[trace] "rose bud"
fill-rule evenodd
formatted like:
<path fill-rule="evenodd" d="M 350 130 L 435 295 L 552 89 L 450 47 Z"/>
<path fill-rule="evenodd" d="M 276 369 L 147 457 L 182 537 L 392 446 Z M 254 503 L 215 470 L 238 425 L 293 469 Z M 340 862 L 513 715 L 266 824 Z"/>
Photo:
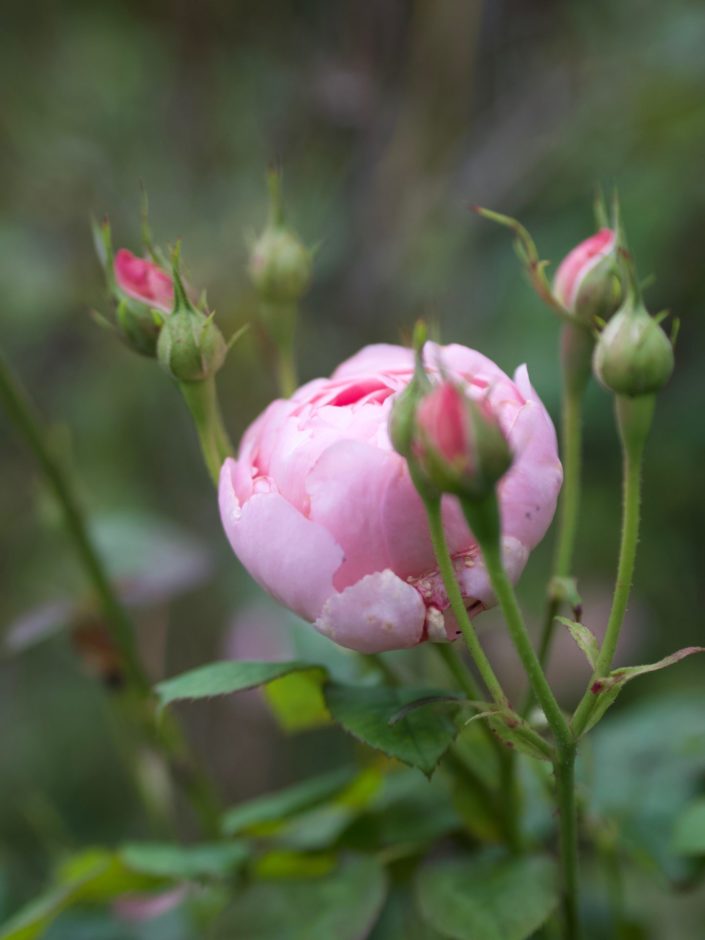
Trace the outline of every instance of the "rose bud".
<path fill-rule="evenodd" d="M 617 310 L 621 302 L 622 290 L 617 263 L 618 257 L 617 235 L 612 229 L 603 228 L 594 235 L 582 242 L 567 255 L 558 267 L 553 284 L 554 294 L 561 304 L 581 322 L 591 326 L 596 316 L 606 321 Z"/>
<path fill-rule="evenodd" d="M 391 443 L 396 452 L 410 461 L 414 461 L 414 438 L 416 427 L 416 414 L 419 405 L 424 396 L 430 392 L 432 387 L 423 364 L 423 348 L 426 342 L 427 331 L 424 321 L 418 321 L 414 331 L 413 345 L 416 352 L 414 373 L 412 379 L 400 394 L 396 396 L 390 413 L 388 431 Z"/>
<path fill-rule="evenodd" d="M 340 366 L 329 379 L 312 380 L 287 399 L 275 400 L 244 434 L 237 459 L 226 459 L 221 471 L 219 490 L 221 518 L 232 548 L 248 572 L 271 595 L 341 646 L 367 653 L 406 648 L 444 634 L 454 639 L 457 632 L 434 553 L 423 503 L 411 479 L 406 459 L 394 450 L 389 433 L 390 413 L 414 376 L 414 350 L 391 345 L 369 346 Z M 515 461 L 496 487 L 502 520 L 502 555 L 511 580 L 516 582 L 532 549 L 541 540 L 553 516 L 562 476 L 553 424 L 530 383 L 525 367 L 519 368 L 513 380 L 482 354 L 459 345 L 440 347 L 427 342 L 429 378 L 437 383 L 441 377 L 435 363 L 442 360 L 444 375 L 474 398 L 485 400 L 506 438 Z M 443 500 L 444 527 L 466 607 L 475 615 L 495 602 L 477 542 L 467 525 L 458 499 Z"/>
<path fill-rule="evenodd" d="M 270 194 L 270 206 L 268 222 L 263 232 L 252 245 L 249 263 L 249 273 L 255 287 L 264 301 L 285 306 L 297 302 L 306 290 L 311 280 L 312 264 L 312 252 L 306 248 L 296 234 L 285 225 L 281 201 L 279 173 L 273 172 L 268 175 Z"/>
<path fill-rule="evenodd" d="M 472 499 L 480 499 L 490 494 L 499 480 L 510 467 L 512 459 L 507 441 L 487 400 L 482 398 L 476 401 L 470 399 L 456 383 L 444 380 L 422 399 L 416 413 L 416 434 L 414 447 L 419 466 L 424 475 L 437 490 Z"/>
<path fill-rule="evenodd" d="M 619 395 L 630 397 L 652 394 L 660 390 L 671 376 L 674 365 L 673 345 L 660 325 L 658 319 L 651 316 L 641 302 L 630 299 L 624 306 L 609 322 L 601 333 L 595 347 L 593 362 L 593 369 L 600 382 L 608 389 Z"/>
<path fill-rule="evenodd" d="M 157 353 L 160 364 L 180 383 L 202 382 L 214 375 L 224 363 L 227 351 L 227 347 L 221 332 L 214 322 L 213 315 L 206 315 L 192 305 L 186 293 L 179 272 L 179 257 L 177 251 L 173 258 L 173 280 L 176 296 L 174 311 L 164 322 L 158 340 Z"/>
<path fill-rule="evenodd" d="M 118 332 L 126 344 L 139 354 L 151 357 L 156 355 L 157 342 L 164 316 L 172 310 L 174 293 L 171 277 L 153 262 L 137 257 L 125 249 L 121 249 L 113 257 L 111 229 L 106 219 L 99 225 L 94 223 L 94 237 L 97 253 L 104 269 L 109 289 L 116 302 L 116 324 Z"/>

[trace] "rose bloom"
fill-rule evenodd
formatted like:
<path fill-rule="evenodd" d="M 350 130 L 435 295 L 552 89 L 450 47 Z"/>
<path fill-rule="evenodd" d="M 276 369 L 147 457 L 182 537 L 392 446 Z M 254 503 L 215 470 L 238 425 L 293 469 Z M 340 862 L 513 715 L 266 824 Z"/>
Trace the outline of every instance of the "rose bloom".
<path fill-rule="evenodd" d="M 411 647 L 423 641 L 453 639 L 457 632 L 431 545 L 425 511 L 411 481 L 404 459 L 392 449 L 387 426 L 394 398 L 411 380 L 414 364 L 413 350 L 391 345 L 368 346 L 337 368 L 330 379 L 317 379 L 301 387 L 289 400 L 275 400 L 245 432 L 237 460 L 227 459 L 221 471 L 219 495 L 222 520 L 234 552 L 254 579 L 269 593 L 338 644 L 365 653 Z M 543 536 L 553 516 L 562 476 L 553 424 L 530 383 L 525 366 L 518 368 L 513 381 L 484 355 L 459 345 L 425 344 L 425 363 L 431 379 L 439 379 L 439 366 L 472 397 L 485 399 L 507 437 L 515 462 L 498 485 L 504 561 L 511 579 L 516 582 L 532 549 Z M 472 615 L 495 603 L 480 552 L 455 497 L 443 497 L 444 526 L 465 602 Z"/>

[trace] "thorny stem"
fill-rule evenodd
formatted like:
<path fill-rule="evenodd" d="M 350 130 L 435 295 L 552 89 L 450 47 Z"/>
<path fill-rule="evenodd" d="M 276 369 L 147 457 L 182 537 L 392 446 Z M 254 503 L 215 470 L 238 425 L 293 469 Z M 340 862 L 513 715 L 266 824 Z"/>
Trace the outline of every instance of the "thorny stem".
<path fill-rule="evenodd" d="M 442 520 L 440 498 L 426 498 L 424 501 L 429 524 L 431 540 L 449 602 L 457 623 L 462 633 L 471 656 L 494 702 L 502 708 L 508 707 L 508 700 L 481 645 L 464 603 L 447 545 Z"/>
<path fill-rule="evenodd" d="M 633 578 L 640 523 L 641 473 L 643 453 L 651 423 L 655 400 L 654 396 L 644 396 L 632 399 L 616 396 L 617 420 L 622 444 L 623 460 L 623 507 L 622 528 L 617 575 L 610 614 L 605 635 L 589 685 L 573 716 L 572 725 L 575 736 L 580 738 L 589 724 L 597 697 L 592 690 L 595 681 L 607 675 L 611 667 L 628 602 Z"/>
<path fill-rule="evenodd" d="M 440 499 L 424 498 L 433 547 L 451 608 L 465 639 L 470 655 L 495 703 L 501 708 L 508 708 L 508 700 L 481 645 L 464 604 L 447 545 L 442 520 Z M 520 846 L 521 838 L 518 820 L 518 798 L 515 765 L 511 754 L 494 735 L 486 722 L 482 720 L 483 727 L 496 748 L 506 804 L 505 826 L 509 845 L 516 849 Z M 440 644 L 436 648 L 460 686 L 471 700 L 477 701 L 480 696 L 474 679 L 450 645 Z"/>
<path fill-rule="evenodd" d="M 554 557 L 553 574 L 539 646 L 539 660 L 544 669 L 547 663 L 555 627 L 555 619 L 561 607 L 561 601 L 556 592 L 555 584 L 558 579 L 570 577 L 573 573 L 572 568 L 580 505 L 582 465 L 582 418 L 584 395 L 591 369 L 591 358 L 594 342 L 588 330 L 579 325 L 564 325 L 561 338 L 562 394 L 561 411 L 561 454 L 564 471 L 564 478 L 559 507 L 559 525 Z M 530 695 L 524 710 L 531 706 Z"/>
<path fill-rule="evenodd" d="M 579 940 L 578 912 L 578 872 L 577 823 L 574 784 L 575 742 L 572 732 L 547 680 L 526 628 L 513 587 L 506 573 L 501 555 L 499 511 L 495 492 L 482 501 L 461 500 L 466 519 L 480 546 L 493 589 L 501 608 L 512 640 L 523 665 L 535 696 L 542 708 L 556 741 L 554 767 L 559 815 L 559 827 L 563 880 L 563 897 L 565 940 Z"/>

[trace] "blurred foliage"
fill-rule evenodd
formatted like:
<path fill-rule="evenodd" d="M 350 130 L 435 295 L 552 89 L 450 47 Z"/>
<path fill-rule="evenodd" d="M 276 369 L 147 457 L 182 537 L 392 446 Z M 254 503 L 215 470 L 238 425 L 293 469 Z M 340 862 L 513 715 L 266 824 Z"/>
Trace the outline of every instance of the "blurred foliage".
<path fill-rule="evenodd" d="M 705 394 L 699 357 L 705 338 L 701 231 L 705 200 L 701 155 L 705 149 L 705 6 L 693 0 L 474 0 L 425 0 L 237 2 L 37 0 L 3 6 L 0 36 L 0 135 L 0 282 L 2 289 L 3 348 L 25 379 L 72 463 L 91 515 L 119 521 L 104 528 L 108 549 L 138 590 L 141 645 L 155 680 L 220 657 L 244 644 L 266 644 L 285 659 L 284 617 L 267 604 L 252 613 L 258 590 L 244 577 L 221 535 L 215 502 L 185 410 L 169 381 L 150 362 L 134 357 L 91 321 L 88 312 L 106 303 L 90 236 L 90 216 L 109 212 L 118 245 L 139 246 L 139 181 L 148 188 L 155 234 L 166 242 L 182 237 L 190 282 L 206 289 L 226 335 L 255 316 L 254 298 L 246 276 L 246 234 L 262 227 L 265 200 L 264 169 L 273 161 L 283 165 L 288 214 L 307 243 L 319 243 L 314 286 L 306 300 L 298 343 L 301 378 L 329 373 L 338 361 L 369 341 L 398 342 L 419 314 L 438 321 L 442 337 L 478 347 L 509 371 L 523 360 L 554 416 L 558 407 L 557 324 L 524 284 L 507 235 L 468 212 L 478 202 L 520 218 L 532 230 L 543 256 L 557 260 L 592 229 L 590 202 L 595 181 L 619 186 L 629 237 L 643 274 L 656 274 L 646 298 L 653 310 L 668 308 L 683 319 L 674 380 L 660 399 L 645 475 L 644 530 L 637 569 L 630 660 L 649 661 L 702 638 L 705 422 L 698 418 Z M 0 920 L 37 892 L 66 851 L 145 835 L 137 789 L 124 760 L 124 732 L 98 682 L 83 672 L 63 632 L 0 666 Z M 58 619 L 71 621 L 72 604 L 86 605 L 85 587 L 36 472 L 0 414 L 0 627 L 14 625 L 30 611 L 69 598 Z M 184 709 L 193 738 L 230 803 L 350 759 L 354 745 L 332 728 L 284 737 L 255 692 Z M 585 499 L 577 566 L 586 590 L 586 622 L 592 627 L 610 583 L 616 554 L 619 460 L 609 398 L 595 386 L 589 394 Z M 236 437 L 276 393 L 256 328 L 238 344 L 220 381 L 227 422 Z M 614 709 L 616 722 L 636 697 L 703 681 L 703 664 L 694 661 L 633 684 Z M 539 614 L 549 543 L 534 558 L 521 588 L 531 614 Z M 86 913 L 51 936 L 124 937 Z M 703 898 L 696 913 L 671 940 L 701 936 Z M 668 923 L 669 901 L 653 893 L 654 923 Z M 163 936 L 189 935 L 168 914 Z M 431 668 L 411 652 L 398 658 L 429 673 Z M 626 814 L 623 821 L 638 842 L 644 829 Z M 134 547 L 141 518 L 153 535 Z M 384 923 L 398 923 L 394 891 Z M 639 768 L 651 770 L 652 757 L 635 755 Z M 192 590 L 171 604 L 185 580 Z M 262 917 L 256 895 L 247 909 Z"/>

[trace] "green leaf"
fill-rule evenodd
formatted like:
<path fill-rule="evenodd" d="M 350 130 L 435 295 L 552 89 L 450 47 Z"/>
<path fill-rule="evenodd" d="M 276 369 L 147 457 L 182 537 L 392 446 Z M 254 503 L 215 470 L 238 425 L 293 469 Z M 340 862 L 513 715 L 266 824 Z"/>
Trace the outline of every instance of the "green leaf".
<path fill-rule="evenodd" d="M 281 727 L 286 731 L 294 732 L 323 726 L 331 721 L 322 693 L 322 683 L 326 674 L 321 670 L 310 670 L 302 672 L 294 672 L 273 681 L 264 690 L 265 696 Z"/>
<path fill-rule="evenodd" d="M 399 718 L 400 711 L 418 700 L 438 695 L 445 696 L 445 691 L 435 690 L 379 686 L 373 687 L 328 683 L 324 688 L 324 696 L 333 719 L 356 738 L 371 747 L 421 770 L 428 776 L 432 774 L 439 761 L 456 736 L 458 728 L 447 707 L 441 710 L 432 703 L 416 708 Z"/>
<path fill-rule="evenodd" d="M 59 915 L 72 905 L 82 903 L 96 904 L 105 903 L 123 894 L 151 890 L 160 885 L 161 881 L 130 871 L 117 854 L 103 850 L 91 850 L 70 858 L 59 868 L 53 887 L 19 911 L 4 927 L 0 936 L 0 940 L 34 940 L 42 935 Z"/>
<path fill-rule="evenodd" d="M 154 876 L 178 880 L 187 880 L 214 877 L 226 877 L 243 865 L 249 856 L 249 850 L 245 842 L 231 842 L 223 843 L 207 843 L 185 846 L 166 843 L 132 843 L 124 845 L 120 851 L 121 858 L 130 870 Z"/>
<path fill-rule="evenodd" d="M 673 850 L 680 854 L 688 855 L 705 856 L 705 798 L 701 798 L 689 804 L 676 821 L 673 842 Z"/>
<path fill-rule="evenodd" d="M 646 857 L 673 881 L 686 881 L 693 877 L 698 861 L 673 851 L 673 836 L 677 821 L 686 806 L 701 792 L 701 782 L 705 774 L 705 711 L 701 692 L 672 694 L 635 703 L 601 724 L 587 740 L 588 750 L 578 764 L 581 787 L 589 801 L 587 815 L 611 829 L 624 851 L 643 862 Z"/>
<path fill-rule="evenodd" d="M 599 644 L 597 639 L 590 629 L 583 624 L 574 621 L 562 616 L 554 618 L 568 628 L 574 640 L 587 659 L 591 667 L 595 668 L 599 654 Z"/>
<path fill-rule="evenodd" d="M 447 937 L 439 933 L 424 923 L 415 907 L 412 895 L 407 884 L 393 886 L 381 915 L 372 932 L 367 940 L 447 940 Z"/>
<path fill-rule="evenodd" d="M 594 681 L 591 690 L 596 697 L 589 721 L 585 729 L 585 733 L 597 724 L 610 706 L 614 703 L 624 685 L 633 679 L 645 674 L 661 670 L 677 663 L 693 654 L 705 652 L 705 647 L 691 646 L 680 650 L 652 664 L 629 667 L 621 667 L 614 670 L 607 676 Z"/>
<path fill-rule="evenodd" d="M 213 929 L 212 940 L 331 940 L 359 940 L 367 936 L 378 916 L 386 896 L 386 879 L 383 868 L 372 857 L 352 857 L 326 877 L 313 879 L 293 878 L 255 882 L 236 897 L 232 907 Z"/>
<path fill-rule="evenodd" d="M 526 940 L 549 918 L 558 901 L 553 863 L 544 857 L 507 858 L 493 852 L 473 858 L 449 860 L 425 866 L 416 875 L 417 903 L 425 921 L 445 937 L 463 940 Z"/>
<path fill-rule="evenodd" d="M 253 688 L 273 681 L 294 672 L 316 671 L 324 675 L 322 667 L 304 661 L 295 660 L 283 662 L 234 661 L 224 661 L 212 663 L 159 683 L 155 688 L 162 707 L 177 701 L 202 699 L 220 695 L 225 695 Z"/>
<path fill-rule="evenodd" d="M 352 768 L 344 768 L 319 776 L 315 777 L 277 792 L 261 796 L 241 804 L 226 812 L 223 818 L 222 826 L 224 833 L 231 835 L 260 826 L 265 823 L 278 822 L 323 803 L 343 790 L 355 778 L 357 771 Z"/>

